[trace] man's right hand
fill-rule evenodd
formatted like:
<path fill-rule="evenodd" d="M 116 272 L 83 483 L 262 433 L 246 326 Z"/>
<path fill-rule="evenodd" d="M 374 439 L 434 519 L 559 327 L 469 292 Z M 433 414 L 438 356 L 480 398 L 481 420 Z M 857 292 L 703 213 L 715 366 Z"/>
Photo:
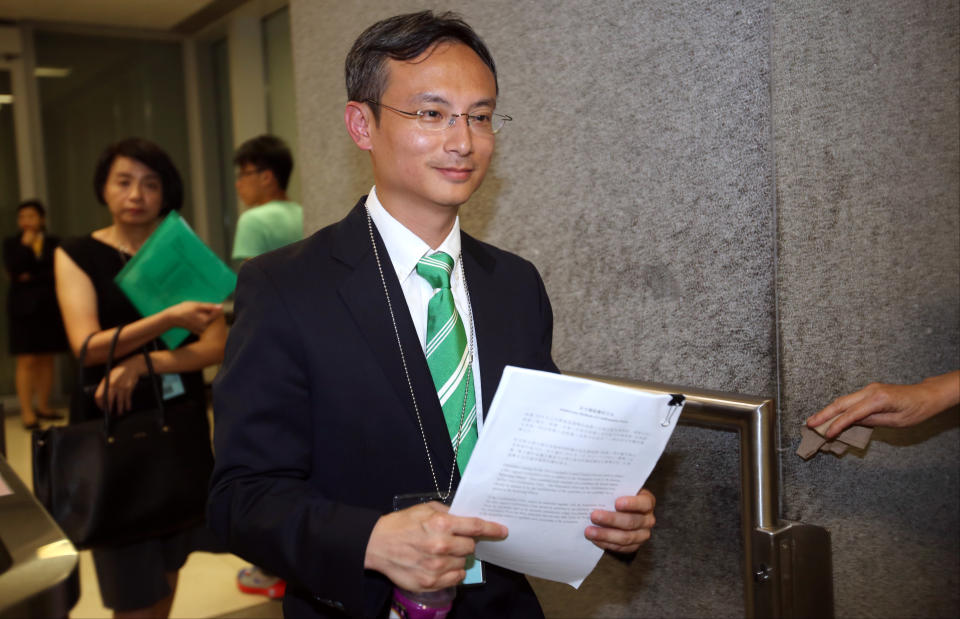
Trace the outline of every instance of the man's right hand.
<path fill-rule="evenodd" d="M 437 590 L 458 584 L 465 578 L 465 560 L 475 549 L 476 538 L 504 539 L 508 532 L 506 526 L 476 518 L 449 516 L 447 506 L 437 502 L 430 502 L 391 513 L 380 517 L 372 532 L 366 548 L 365 568 L 381 572 L 400 588 L 416 592 Z"/>

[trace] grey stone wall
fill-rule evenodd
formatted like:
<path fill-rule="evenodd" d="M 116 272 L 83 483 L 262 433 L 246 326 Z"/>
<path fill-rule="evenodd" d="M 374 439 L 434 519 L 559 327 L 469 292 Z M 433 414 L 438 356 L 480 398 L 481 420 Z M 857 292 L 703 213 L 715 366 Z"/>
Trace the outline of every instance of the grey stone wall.
<path fill-rule="evenodd" d="M 779 294 L 782 342 L 782 424 L 784 443 L 789 445 L 801 420 L 830 400 L 873 381 L 912 382 L 960 367 L 958 327 L 960 320 L 960 164 L 958 28 L 958 2 L 901 2 L 890 0 L 839 3 L 788 1 L 774 2 L 772 101 L 779 219 Z M 838 616 L 945 617 L 960 613 L 958 442 L 957 410 L 910 430 L 877 430 L 869 450 L 842 458 L 820 457 L 806 464 L 786 453 L 783 462 L 783 501 L 787 517 L 827 526 L 833 537 Z"/>
<path fill-rule="evenodd" d="M 458 10 L 485 39 L 497 60 L 501 91 L 498 109 L 517 119 L 499 135 L 494 164 L 481 190 L 461 212 L 467 232 L 531 259 L 541 270 L 555 310 L 554 356 L 562 369 L 781 397 L 785 515 L 832 529 L 839 616 L 881 616 L 914 607 L 911 590 L 926 591 L 924 559 L 937 567 L 927 609 L 956 612 L 957 563 L 945 564 L 946 553 L 957 548 L 957 422 L 949 415 L 917 434 L 889 434 L 863 454 L 802 464 L 792 454 L 798 420 L 841 393 L 871 379 L 908 380 L 958 365 L 958 270 L 957 3 L 851 4 L 707 0 L 552 2 L 490 0 L 482 3 L 440 2 L 430 8 Z M 681 426 L 649 484 L 659 498 L 655 536 L 631 562 L 606 557 L 580 590 L 541 581 L 534 583 L 549 617 L 734 616 L 743 614 L 737 440 L 734 434 Z M 366 156 L 352 144 L 343 126 L 343 59 L 356 34 L 379 18 L 425 7 L 420 2 L 359 0 L 347 3 L 291 1 L 306 226 L 310 231 L 339 219 L 373 183 Z M 912 552 L 905 575 L 875 559 L 902 550 Z M 856 57 L 866 49 L 897 68 L 871 69 Z M 870 588 L 878 577 L 886 586 L 895 573 L 903 581 L 878 598 Z M 936 515 L 936 522 L 914 518 L 923 512 Z"/>

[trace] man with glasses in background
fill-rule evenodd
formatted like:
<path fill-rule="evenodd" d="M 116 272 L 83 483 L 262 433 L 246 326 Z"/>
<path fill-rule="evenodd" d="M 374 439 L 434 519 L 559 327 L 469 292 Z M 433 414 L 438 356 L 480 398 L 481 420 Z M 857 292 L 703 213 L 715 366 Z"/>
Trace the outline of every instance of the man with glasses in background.
<path fill-rule="evenodd" d="M 362 33 L 347 56 L 345 126 L 358 147 L 369 152 L 376 184 L 343 220 L 292 246 L 248 262 L 241 271 L 236 303 L 237 317 L 214 390 L 217 464 L 211 486 L 209 524 L 226 537 L 231 550 L 288 579 L 285 616 L 385 616 L 393 588 L 410 593 L 440 590 L 468 581 L 456 591 L 452 617 L 542 617 L 537 599 L 523 575 L 490 564 L 477 568 L 471 556 L 477 538 L 500 539 L 508 534 L 500 523 L 449 515 L 446 506 L 465 467 L 505 364 L 557 372 L 551 357 L 552 311 L 541 279 L 532 263 L 460 233 L 458 211 L 484 180 L 497 133 L 511 117 L 495 112 L 498 92 L 495 65 L 485 45 L 468 25 L 453 15 L 425 11 L 380 21 Z M 650 536 L 654 498 L 646 491 L 616 500 L 616 511 L 594 510 L 585 536 L 603 549 L 632 553 Z"/>
<path fill-rule="evenodd" d="M 236 169 L 236 190 L 239 198 L 247 208 L 238 218 L 231 258 L 236 261 L 243 261 L 302 239 L 303 235 L 303 213 L 300 205 L 288 200 L 286 192 L 294 164 L 290 150 L 281 138 L 271 135 L 262 135 L 246 141 L 237 150 L 234 157 Z"/>

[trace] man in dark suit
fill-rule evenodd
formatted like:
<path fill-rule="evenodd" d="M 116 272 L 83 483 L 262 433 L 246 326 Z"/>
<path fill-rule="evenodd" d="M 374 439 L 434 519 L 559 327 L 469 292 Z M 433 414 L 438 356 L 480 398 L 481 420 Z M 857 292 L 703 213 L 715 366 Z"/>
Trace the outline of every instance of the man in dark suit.
<path fill-rule="evenodd" d="M 454 490 L 506 364 L 556 372 L 551 356 L 552 311 L 542 282 L 533 264 L 460 233 L 457 211 L 481 183 L 491 159 L 496 132 L 508 118 L 494 113 L 498 91 L 493 59 L 473 30 L 454 16 L 423 12 L 380 21 L 361 34 L 347 57 L 345 126 L 357 145 L 370 153 L 376 185 L 344 219 L 301 242 L 251 260 L 241 269 L 234 323 L 222 368 L 214 386 L 217 464 L 211 486 L 209 524 L 225 537 L 231 550 L 289 580 L 283 611 L 288 616 L 386 616 L 393 586 L 413 592 L 443 589 L 461 582 L 477 538 L 504 538 L 504 526 L 479 519 L 451 516 L 440 501 L 405 507 L 396 504 L 400 495 L 435 493 L 444 497 Z M 486 584 L 459 589 L 453 608 L 454 617 L 542 617 L 535 595 L 521 574 L 486 564 Z M 615 512 L 596 510 L 584 534 L 603 549 L 631 553 L 646 539 L 653 524 L 653 495 L 645 491 L 617 499 Z M 452 340 L 458 346 L 449 380 L 438 375 L 436 356 Z M 436 299 L 449 300 L 447 322 L 437 321 Z M 446 272 L 450 281 L 431 280 L 428 265 Z"/>

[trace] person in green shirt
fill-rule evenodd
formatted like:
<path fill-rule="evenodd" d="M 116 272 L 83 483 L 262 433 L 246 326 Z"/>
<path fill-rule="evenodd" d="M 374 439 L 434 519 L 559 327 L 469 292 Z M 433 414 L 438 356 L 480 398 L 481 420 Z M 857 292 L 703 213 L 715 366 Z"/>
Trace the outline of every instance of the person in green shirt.
<path fill-rule="evenodd" d="M 235 260 L 245 260 L 302 239 L 303 235 L 303 213 L 300 205 L 287 199 L 286 190 L 293 167 L 293 159 L 288 147 L 280 138 L 270 135 L 262 135 L 245 141 L 235 153 L 234 162 L 237 168 L 236 190 L 239 198 L 248 208 L 239 216 L 231 258 Z"/>

